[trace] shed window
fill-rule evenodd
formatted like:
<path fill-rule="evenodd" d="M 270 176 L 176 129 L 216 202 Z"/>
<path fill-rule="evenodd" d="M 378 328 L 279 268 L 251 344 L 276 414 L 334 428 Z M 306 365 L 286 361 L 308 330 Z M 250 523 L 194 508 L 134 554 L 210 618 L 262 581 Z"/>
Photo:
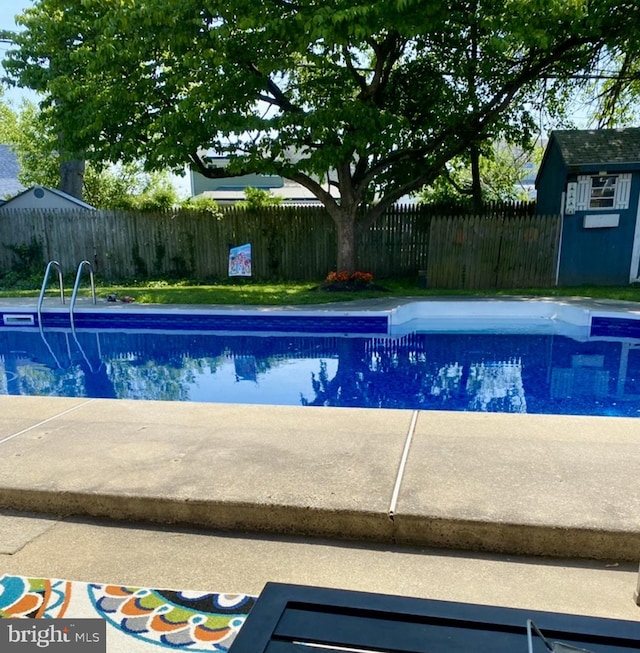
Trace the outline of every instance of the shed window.
<path fill-rule="evenodd" d="M 627 173 L 616 175 L 578 176 L 578 193 L 576 210 L 619 209 L 628 209 L 631 183 L 631 174 Z"/>
<path fill-rule="evenodd" d="M 589 209 L 605 208 L 613 208 L 614 204 L 617 181 L 617 176 L 608 175 L 608 176 L 591 177 L 591 187 Z"/>

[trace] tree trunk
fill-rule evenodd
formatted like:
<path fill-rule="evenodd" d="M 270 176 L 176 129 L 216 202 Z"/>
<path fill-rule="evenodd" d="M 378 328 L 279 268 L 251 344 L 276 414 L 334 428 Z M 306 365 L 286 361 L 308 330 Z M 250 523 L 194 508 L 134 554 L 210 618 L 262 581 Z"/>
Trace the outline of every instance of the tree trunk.
<path fill-rule="evenodd" d="M 356 270 L 356 216 L 347 212 L 341 212 L 340 215 L 334 218 L 337 226 L 337 261 L 336 270 L 352 273 Z"/>
<path fill-rule="evenodd" d="M 482 208 L 483 202 L 480 169 L 480 151 L 477 143 L 471 144 L 471 159 L 472 181 L 472 198 L 474 209 L 479 212 Z"/>
<path fill-rule="evenodd" d="M 85 167 L 85 160 L 73 160 L 65 161 L 60 164 L 60 190 L 80 200 L 83 198 L 83 186 Z"/>

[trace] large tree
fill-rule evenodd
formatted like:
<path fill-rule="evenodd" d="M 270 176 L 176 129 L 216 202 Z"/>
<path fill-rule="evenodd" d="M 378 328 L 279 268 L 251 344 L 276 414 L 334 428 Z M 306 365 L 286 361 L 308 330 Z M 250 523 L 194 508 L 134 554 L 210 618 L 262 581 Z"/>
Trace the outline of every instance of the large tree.
<path fill-rule="evenodd" d="M 24 100 L 16 111 L 4 98 L 0 87 L 0 143 L 11 146 L 17 157 L 20 168 L 18 179 L 24 187 L 36 185 L 65 188 L 61 181 L 61 156 L 59 150 L 59 139 L 43 118 L 41 111 L 34 103 Z M 134 162 L 119 166 L 104 167 L 90 162 L 85 169 L 81 181 L 83 186 L 82 195 L 89 204 L 101 209 L 157 209 L 170 208 L 179 202 L 178 195 L 171 182 L 170 175 L 166 171 L 147 173 L 140 162 Z"/>
<path fill-rule="evenodd" d="M 475 152 L 488 139 L 530 137 L 533 113 L 568 81 L 596 69 L 604 56 L 621 62 L 623 52 L 640 50 L 640 5 L 634 0 L 387 0 L 373 2 L 292 0 L 38 0 L 18 21 L 26 28 L 17 35 L 17 49 L 9 53 L 6 65 L 19 83 L 48 94 L 50 117 L 71 153 L 101 160 L 144 159 L 152 168 L 182 167 L 187 160 L 208 177 L 253 172 L 282 175 L 307 187 L 324 205 L 338 228 L 337 268 L 354 270 L 358 229 L 366 228 L 392 203 L 438 178 L 449 160 Z M 224 171 L 207 166 L 206 150 L 231 156 L 231 163 Z"/>

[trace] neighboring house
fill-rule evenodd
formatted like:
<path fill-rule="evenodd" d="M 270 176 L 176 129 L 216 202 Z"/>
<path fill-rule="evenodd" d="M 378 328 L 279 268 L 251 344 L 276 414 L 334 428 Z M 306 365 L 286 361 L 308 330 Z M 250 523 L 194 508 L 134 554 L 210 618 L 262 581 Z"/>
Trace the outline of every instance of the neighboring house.
<path fill-rule="evenodd" d="M 605 130 L 568 130 L 552 132 L 536 181 L 538 215 L 563 215 L 560 253 L 557 278 L 559 285 L 617 285 L 640 281 L 640 128 Z"/>
<path fill-rule="evenodd" d="M 191 184 L 191 193 L 193 197 L 202 195 L 213 199 L 221 205 L 229 205 L 246 199 L 244 192 L 246 188 L 250 187 L 270 192 L 273 196 L 282 198 L 282 205 L 302 204 L 307 205 L 320 205 L 319 200 L 307 189 L 303 186 L 277 175 L 269 175 L 251 174 L 233 177 L 209 178 L 191 168 L 190 172 Z M 228 158 L 212 156 L 207 158 L 207 162 L 211 167 L 222 168 L 228 164 Z M 329 190 L 336 197 L 338 192 L 334 187 Z M 327 185 L 323 184 L 323 188 L 327 189 Z"/>
<path fill-rule="evenodd" d="M 538 171 L 538 167 L 533 161 L 527 161 L 523 167 L 523 176 L 516 185 L 516 189 L 526 192 L 529 201 L 536 201 L 536 189 L 535 184 Z"/>
<path fill-rule="evenodd" d="M 20 193 L 0 206 L 0 212 L 5 209 L 82 209 L 95 210 L 94 207 L 70 195 L 59 190 L 43 187 L 35 186 Z"/>
<path fill-rule="evenodd" d="M 15 154 L 8 145 L 0 145 L 0 205 L 2 205 L 7 198 L 11 197 L 24 190 L 24 186 L 18 181 L 19 168 L 19 164 Z"/>

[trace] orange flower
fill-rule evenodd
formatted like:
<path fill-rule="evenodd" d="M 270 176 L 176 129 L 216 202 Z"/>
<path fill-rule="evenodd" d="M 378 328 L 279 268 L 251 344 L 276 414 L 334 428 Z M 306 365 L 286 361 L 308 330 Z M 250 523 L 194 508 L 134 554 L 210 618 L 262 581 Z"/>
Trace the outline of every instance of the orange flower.
<path fill-rule="evenodd" d="M 368 284 L 373 281 L 373 275 L 367 272 L 357 271 L 350 273 L 344 270 L 340 271 L 333 271 L 328 274 L 324 282 L 329 284 L 342 283 L 351 283 Z"/>

